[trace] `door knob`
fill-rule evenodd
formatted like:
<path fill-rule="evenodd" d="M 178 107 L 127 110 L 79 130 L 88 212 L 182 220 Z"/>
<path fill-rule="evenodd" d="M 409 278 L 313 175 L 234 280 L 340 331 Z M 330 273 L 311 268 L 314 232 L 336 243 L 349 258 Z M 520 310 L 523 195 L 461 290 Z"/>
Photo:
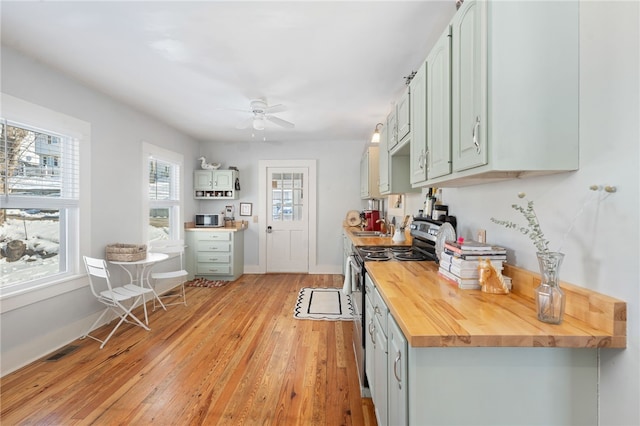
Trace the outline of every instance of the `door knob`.
<path fill-rule="evenodd" d="M 267 229 L 266 233 L 267 232 L 268 233 L 272 233 L 272 226 L 268 226 Z"/>

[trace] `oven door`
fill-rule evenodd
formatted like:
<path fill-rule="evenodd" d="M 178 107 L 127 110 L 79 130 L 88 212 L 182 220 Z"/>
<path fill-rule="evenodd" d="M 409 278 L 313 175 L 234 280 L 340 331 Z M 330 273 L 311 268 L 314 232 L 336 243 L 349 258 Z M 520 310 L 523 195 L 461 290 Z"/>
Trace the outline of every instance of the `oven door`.
<path fill-rule="evenodd" d="M 357 255 L 351 256 L 351 282 L 352 290 L 351 295 L 354 311 L 353 345 L 361 388 L 361 393 L 365 396 L 367 386 L 365 372 L 365 352 L 364 347 L 365 337 L 363 332 L 364 310 L 364 270 L 362 264 L 355 258 Z"/>

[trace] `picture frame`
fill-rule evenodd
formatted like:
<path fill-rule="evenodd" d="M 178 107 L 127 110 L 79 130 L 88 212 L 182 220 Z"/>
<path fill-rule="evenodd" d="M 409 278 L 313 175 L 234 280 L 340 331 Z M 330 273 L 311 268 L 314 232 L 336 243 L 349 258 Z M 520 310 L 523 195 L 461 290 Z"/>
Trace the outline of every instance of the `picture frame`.
<path fill-rule="evenodd" d="M 252 203 L 240 203 L 240 216 L 251 216 L 252 214 Z"/>

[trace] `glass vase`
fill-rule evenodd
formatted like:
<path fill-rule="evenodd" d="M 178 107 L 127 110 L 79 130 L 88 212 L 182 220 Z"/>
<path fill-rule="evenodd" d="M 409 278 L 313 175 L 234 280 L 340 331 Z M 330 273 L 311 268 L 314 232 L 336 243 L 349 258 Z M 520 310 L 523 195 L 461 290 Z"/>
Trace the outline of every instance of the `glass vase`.
<path fill-rule="evenodd" d="M 541 277 L 541 283 L 535 290 L 535 295 L 538 320 L 547 323 L 556 324 L 560 324 L 563 319 L 565 304 L 565 295 L 559 285 L 559 271 L 564 257 L 564 253 L 554 252 L 538 252 L 537 255 Z"/>

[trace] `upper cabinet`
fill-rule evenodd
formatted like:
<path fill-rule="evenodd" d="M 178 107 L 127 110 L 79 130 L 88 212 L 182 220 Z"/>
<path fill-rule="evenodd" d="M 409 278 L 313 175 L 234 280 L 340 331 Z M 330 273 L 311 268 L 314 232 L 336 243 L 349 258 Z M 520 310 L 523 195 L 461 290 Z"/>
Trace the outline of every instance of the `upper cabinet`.
<path fill-rule="evenodd" d="M 360 173 L 361 199 L 372 199 L 380 197 L 379 188 L 379 146 L 368 146 L 361 158 L 360 167 Z"/>
<path fill-rule="evenodd" d="M 235 183 L 238 178 L 238 170 L 196 170 L 194 173 L 194 198 L 199 199 L 237 199 L 239 190 L 235 190 Z"/>
<path fill-rule="evenodd" d="M 410 88 L 411 87 L 407 86 L 397 104 L 396 109 L 397 118 L 396 121 L 396 131 L 397 135 L 396 138 L 398 143 L 402 142 L 407 135 L 409 135 L 411 122 L 410 117 Z"/>
<path fill-rule="evenodd" d="M 579 138 L 578 115 L 579 83 L 579 2 L 525 2 L 481 1 L 467 0 L 457 12 L 452 21 L 452 145 L 452 174 L 428 180 L 440 186 L 457 186 L 530 175 L 537 175 L 576 170 L 579 165 Z"/>
<path fill-rule="evenodd" d="M 451 161 L 451 27 L 447 26 L 427 58 L 427 84 L 426 88 L 427 112 L 427 160 L 427 178 L 432 179 L 450 174 L 452 166 Z"/>
<path fill-rule="evenodd" d="M 426 94 L 427 65 L 425 61 L 418 70 L 416 74 L 410 82 L 410 89 L 412 93 L 410 110 L 412 117 L 412 135 L 410 145 L 410 183 L 415 186 L 420 186 L 426 181 L 427 177 L 426 160 L 427 162 L 427 123 Z"/>
<path fill-rule="evenodd" d="M 446 175 L 451 174 L 451 31 L 449 25 L 436 43 L 411 83 L 411 102 L 412 122 L 411 171 L 411 183 L 415 188 L 427 185 L 427 180 Z"/>

